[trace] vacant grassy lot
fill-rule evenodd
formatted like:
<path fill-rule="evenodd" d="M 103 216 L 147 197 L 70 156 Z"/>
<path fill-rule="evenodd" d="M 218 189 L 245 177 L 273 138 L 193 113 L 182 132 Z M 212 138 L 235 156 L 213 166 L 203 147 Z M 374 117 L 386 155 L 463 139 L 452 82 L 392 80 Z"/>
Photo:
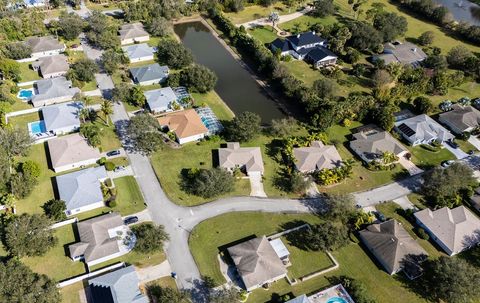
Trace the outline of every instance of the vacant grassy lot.
<path fill-rule="evenodd" d="M 334 16 L 328 16 L 324 18 L 320 18 L 309 15 L 305 15 L 290 21 L 283 23 L 279 24 L 279 28 L 285 31 L 292 33 L 297 33 L 304 32 L 310 30 L 311 26 L 317 24 L 321 24 L 327 26 L 334 24 L 339 20 Z"/>
<path fill-rule="evenodd" d="M 278 37 L 275 30 L 270 26 L 260 26 L 252 29 L 248 29 L 248 33 L 257 39 L 265 44 L 271 43 L 274 40 Z"/>
<path fill-rule="evenodd" d="M 428 150 L 422 145 L 419 145 L 414 147 L 410 146 L 408 148 L 412 155 L 412 162 L 421 168 L 431 168 L 440 165 L 442 161 L 456 159 L 454 155 L 449 151 L 445 147 L 435 152 Z"/>
<path fill-rule="evenodd" d="M 268 290 L 258 289 L 249 296 L 248 302 L 265 302 L 271 300 L 273 294 L 282 295 L 292 292 L 296 296 L 318 290 L 331 284 L 329 279 L 343 275 L 347 275 L 362 282 L 377 302 L 382 303 L 401 303 L 405 302 L 416 303 L 426 302 L 403 285 L 401 277 L 392 277 L 378 267 L 358 244 L 352 244 L 332 253 L 340 264 L 340 268 L 328 274 L 291 286 L 284 279 L 275 283 Z M 217 256 L 219 252 L 219 247 L 252 235 L 258 236 L 271 234 L 281 230 L 283 224 L 296 220 L 302 220 L 311 223 L 319 222 L 319 218 L 311 215 L 298 215 L 251 213 L 243 213 L 239 214 L 227 214 L 207 220 L 196 226 L 191 235 L 189 244 L 193 255 L 202 274 L 214 278 L 217 283 L 225 282 L 220 272 Z"/>
<path fill-rule="evenodd" d="M 55 229 L 55 235 L 58 239 L 58 244 L 47 252 L 45 256 L 23 258 L 22 261 L 34 271 L 38 273 L 45 274 L 56 281 L 60 281 L 65 279 L 85 273 L 84 263 L 72 261 L 68 256 L 68 245 L 76 242 L 73 228 L 73 224 L 71 224 Z"/>
<path fill-rule="evenodd" d="M 265 17 L 268 17 L 269 14 L 274 11 L 280 14 L 286 14 L 295 12 L 295 8 L 288 8 L 282 3 L 279 2 L 275 4 L 268 7 L 261 6 L 257 5 L 246 6 L 245 9 L 237 13 L 226 13 L 226 16 L 235 24 L 240 24 Z"/>
<path fill-rule="evenodd" d="M 382 213 L 387 217 L 385 218 L 391 218 L 396 220 L 402 224 L 405 229 L 422 247 L 429 255 L 432 258 L 437 258 L 442 255 L 447 256 L 439 250 L 431 243 L 427 240 L 424 240 L 418 237 L 415 231 L 416 226 L 415 226 L 404 217 L 400 214 L 402 210 L 398 205 L 393 202 L 386 203 L 380 204 L 376 206 L 376 209 Z"/>

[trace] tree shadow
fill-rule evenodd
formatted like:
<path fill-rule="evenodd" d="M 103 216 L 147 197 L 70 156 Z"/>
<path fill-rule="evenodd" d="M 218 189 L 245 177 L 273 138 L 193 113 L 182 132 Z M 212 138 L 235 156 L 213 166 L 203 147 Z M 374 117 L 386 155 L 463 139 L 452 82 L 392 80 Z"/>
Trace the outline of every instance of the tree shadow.
<path fill-rule="evenodd" d="M 308 245 L 308 241 L 306 238 L 306 233 L 308 232 L 308 228 L 302 228 L 302 229 L 287 233 L 284 237 L 288 242 L 288 244 L 296 247 L 302 250 L 306 251 L 310 250 L 309 246 Z M 292 220 L 294 221 L 287 222 L 281 225 L 281 229 L 284 230 L 288 230 L 302 225 L 307 224 L 307 222 L 302 220 Z"/>

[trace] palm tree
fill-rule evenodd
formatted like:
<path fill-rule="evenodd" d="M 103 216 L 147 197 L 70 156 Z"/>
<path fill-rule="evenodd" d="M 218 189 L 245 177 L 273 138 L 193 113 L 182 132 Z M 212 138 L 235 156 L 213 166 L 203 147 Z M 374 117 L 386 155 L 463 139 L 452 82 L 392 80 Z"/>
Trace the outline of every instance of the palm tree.
<path fill-rule="evenodd" d="M 272 22 L 272 27 L 275 28 L 275 24 L 279 21 L 279 16 L 277 12 L 273 12 L 269 15 L 268 20 L 270 22 Z"/>
<path fill-rule="evenodd" d="M 80 119 L 83 122 L 81 123 L 85 123 L 90 114 L 90 112 L 88 108 L 84 107 L 81 110 L 80 108 L 78 115 Z"/>
<path fill-rule="evenodd" d="M 113 106 L 111 101 L 105 99 L 102 101 L 101 108 L 101 112 L 104 114 L 105 118 L 106 125 L 109 126 L 109 115 L 112 114 L 113 114 Z"/>

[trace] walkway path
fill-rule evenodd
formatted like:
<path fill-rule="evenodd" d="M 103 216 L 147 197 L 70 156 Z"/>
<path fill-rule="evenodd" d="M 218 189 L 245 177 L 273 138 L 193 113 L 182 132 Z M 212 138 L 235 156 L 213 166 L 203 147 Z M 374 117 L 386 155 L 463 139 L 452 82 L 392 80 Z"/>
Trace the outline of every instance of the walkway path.
<path fill-rule="evenodd" d="M 304 9 L 300 11 L 285 15 L 280 15 L 279 17 L 279 21 L 276 22 L 276 24 L 279 24 L 287 22 L 298 18 L 312 11 L 312 7 L 309 6 Z M 254 20 L 244 23 L 236 25 L 239 26 L 243 26 L 248 29 L 249 28 L 259 26 L 271 25 L 273 23 L 269 21 L 268 22 L 268 17 L 258 19 Z"/>
<path fill-rule="evenodd" d="M 169 262 L 166 260 L 160 264 L 143 268 L 136 268 L 136 271 L 139 277 L 139 279 L 142 283 L 146 283 L 152 281 L 157 280 L 161 278 L 170 276 L 170 275 L 172 271 Z"/>

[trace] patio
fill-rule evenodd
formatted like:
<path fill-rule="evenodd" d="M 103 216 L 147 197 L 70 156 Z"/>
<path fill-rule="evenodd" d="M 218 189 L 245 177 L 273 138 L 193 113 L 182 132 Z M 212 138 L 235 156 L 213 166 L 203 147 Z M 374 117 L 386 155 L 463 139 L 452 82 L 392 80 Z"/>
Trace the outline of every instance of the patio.
<path fill-rule="evenodd" d="M 343 286 L 340 284 L 338 284 L 308 297 L 309 301 L 312 303 L 354 303 L 354 302 Z"/>

